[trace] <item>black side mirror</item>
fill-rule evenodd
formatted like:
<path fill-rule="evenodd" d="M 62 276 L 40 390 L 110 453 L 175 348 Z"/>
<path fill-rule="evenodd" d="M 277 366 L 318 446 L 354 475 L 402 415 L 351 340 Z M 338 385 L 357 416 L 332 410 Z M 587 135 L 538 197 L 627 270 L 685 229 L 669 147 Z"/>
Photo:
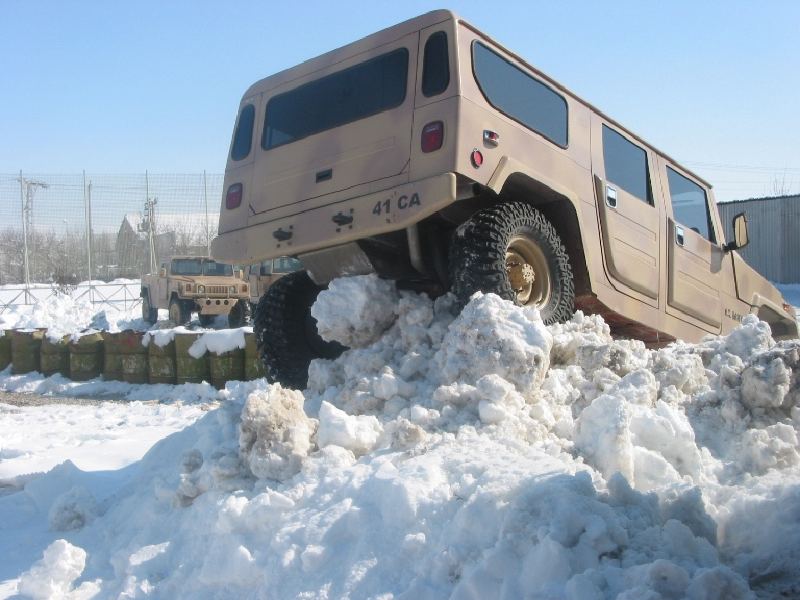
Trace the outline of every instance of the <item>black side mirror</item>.
<path fill-rule="evenodd" d="M 734 240 L 725 245 L 724 249 L 726 252 L 743 248 L 749 243 L 747 220 L 745 213 L 738 213 L 733 219 L 733 224 Z"/>

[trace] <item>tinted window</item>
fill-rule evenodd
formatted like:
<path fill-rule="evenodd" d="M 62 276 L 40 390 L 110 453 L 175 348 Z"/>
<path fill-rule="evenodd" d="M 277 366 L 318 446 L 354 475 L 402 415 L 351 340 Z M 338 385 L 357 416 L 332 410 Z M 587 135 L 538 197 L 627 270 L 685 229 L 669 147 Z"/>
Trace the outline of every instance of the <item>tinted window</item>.
<path fill-rule="evenodd" d="M 245 158 L 249 155 L 252 143 L 253 127 L 254 123 L 255 109 L 251 103 L 243 107 L 239 116 L 231 152 L 231 158 L 235 161 L 241 160 Z"/>
<path fill-rule="evenodd" d="M 646 151 L 629 141 L 619 133 L 603 125 L 603 153 L 606 177 L 608 181 L 617 185 L 627 192 L 651 204 L 653 203 L 649 179 Z"/>
<path fill-rule="evenodd" d="M 302 264 L 300 260 L 289 257 L 281 257 L 274 260 L 274 271 L 277 273 L 286 273 L 293 272 L 302 268 Z"/>
<path fill-rule="evenodd" d="M 445 32 L 441 31 L 431 35 L 426 42 L 424 51 L 422 85 L 422 92 L 427 97 L 435 96 L 445 91 L 449 84 L 450 77 L 449 72 L 449 63 L 447 37 Z"/>
<path fill-rule="evenodd" d="M 202 275 L 202 265 L 200 259 L 176 259 L 172 261 L 171 272 L 172 274 L 183 275 Z"/>
<path fill-rule="evenodd" d="M 203 261 L 203 275 L 214 276 L 233 276 L 233 270 L 232 265 L 228 264 L 218 263 L 214 261 Z"/>
<path fill-rule="evenodd" d="M 473 59 L 475 76 L 482 93 L 494 107 L 533 130 L 538 132 L 557 144 L 567 146 L 567 105 L 565 99 L 545 85 L 480 43 L 474 43 L 473 48 Z"/>
<path fill-rule="evenodd" d="M 675 220 L 680 223 L 699 233 L 711 242 L 716 243 L 713 227 L 711 221 L 705 190 L 700 186 L 667 166 L 668 181 L 673 212 Z"/>
<path fill-rule="evenodd" d="M 408 65 L 408 52 L 404 47 L 344 70 L 311 82 L 270 99 L 266 108 L 266 120 L 261 147 L 268 149 L 295 141 L 310 135 L 370 116 L 400 105 L 405 100 Z"/>

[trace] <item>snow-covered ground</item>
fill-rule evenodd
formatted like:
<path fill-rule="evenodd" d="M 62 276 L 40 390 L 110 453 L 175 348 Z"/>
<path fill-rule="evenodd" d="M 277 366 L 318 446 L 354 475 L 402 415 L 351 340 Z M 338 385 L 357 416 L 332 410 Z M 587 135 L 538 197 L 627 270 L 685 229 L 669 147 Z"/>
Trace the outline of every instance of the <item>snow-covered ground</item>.
<path fill-rule="evenodd" d="M 225 390 L 151 388 L 149 402 L 147 386 L 116 391 L 138 401 L 90 407 L 0 407 L 0 596 L 92 598 L 412 598 L 723 599 L 800 597 L 800 381 L 800 342 L 774 344 L 767 326 L 751 317 L 727 337 L 649 351 L 639 341 L 613 340 L 601 318 L 578 315 L 568 324 L 545 327 L 534 309 L 520 309 L 492 295 L 476 296 L 459 316 L 448 298 L 432 301 L 369 277 L 335 281 L 313 308 L 323 334 L 352 346 L 338 360 L 312 362 L 308 389 L 302 394 L 260 381 L 232 384 Z M 0 372 L 0 389 L 74 390 L 64 380 L 12 375 Z M 111 383 L 93 382 L 95 394 Z M 149 448 L 156 436 L 175 431 Z"/>

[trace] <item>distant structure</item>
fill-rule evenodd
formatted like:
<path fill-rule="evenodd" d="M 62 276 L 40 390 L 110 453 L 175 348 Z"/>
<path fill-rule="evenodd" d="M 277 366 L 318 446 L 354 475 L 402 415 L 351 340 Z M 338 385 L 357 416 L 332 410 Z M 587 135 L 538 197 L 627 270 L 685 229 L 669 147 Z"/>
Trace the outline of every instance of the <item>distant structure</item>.
<path fill-rule="evenodd" d="M 207 255 L 208 239 L 215 237 L 218 226 L 218 218 L 216 214 L 206 216 L 204 213 L 184 213 L 180 214 L 156 213 L 153 241 L 157 265 L 175 255 Z M 150 272 L 149 221 L 139 212 L 125 214 L 118 231 L 116 241 L 117 271 L 119 277 L 137 277 Z"/>
<path fill-rule="evenodd" d="M 733 240 L 732 221 L 735 215 L 742 212 L 747 215 L 750 244 L 739 252 L 745 260 L 765 277 L 774 283 L 800 283 L 800 194 L 748 199 L 722 203 L 718 203 L 719 213 L 725 228 L 726 240 Z"/>

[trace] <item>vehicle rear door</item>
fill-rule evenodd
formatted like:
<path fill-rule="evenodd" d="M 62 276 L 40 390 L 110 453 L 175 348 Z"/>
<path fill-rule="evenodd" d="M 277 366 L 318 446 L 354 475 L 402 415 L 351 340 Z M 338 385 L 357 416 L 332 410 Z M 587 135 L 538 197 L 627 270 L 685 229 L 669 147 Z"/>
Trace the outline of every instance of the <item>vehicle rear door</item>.
<path fill-rule="evenodd" d="M 329 201 L 325 196 L 347 189 L 356 195 L 390 187 L 408 180 L 419 33 L 415 32 L 396 40 L 340 59 L 326 67 L 296 78 L 269 92 L 265 102 L 260 158 L 253 175 L 253 188 L 257 193 L 248 223 L 253 224 L 324 205 Z"/>
<path fill-rule="evenodd" d="M 604 264 L 610 282 L 615 289 L 653 306 L 658 306 L 659 290 L 659 230 L 662 222 L 663 206 L 654 200 L 651 178 L 654 168 L 654 156 L 630 136 L 595 114 L 592 118 L 592 165 L 594 176 Z"/>

